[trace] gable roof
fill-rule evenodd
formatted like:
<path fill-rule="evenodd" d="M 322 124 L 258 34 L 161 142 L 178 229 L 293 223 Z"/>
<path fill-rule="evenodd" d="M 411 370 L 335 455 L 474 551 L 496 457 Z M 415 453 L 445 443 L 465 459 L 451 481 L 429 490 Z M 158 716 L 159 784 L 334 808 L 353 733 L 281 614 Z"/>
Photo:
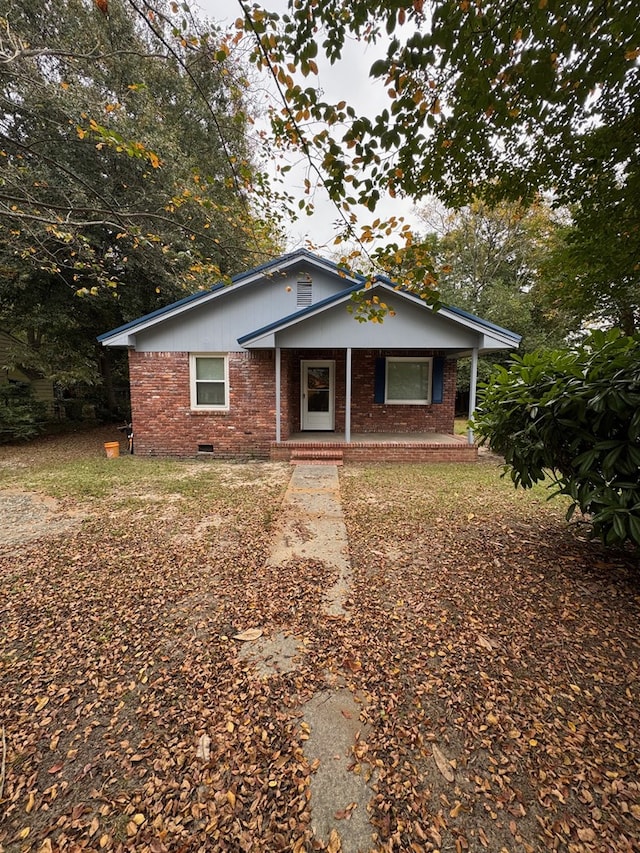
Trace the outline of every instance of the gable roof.
<path fill-rule="evenodd" d="M 235 292 L 259 280 L 276 275 L 304 262 L 343 280 L 347 286 L 333 294 L 259 328 L 241 335 L 237 340 L 241 347 L 275 346 L 275 334 L 299 325 L 311 323 L 323 313 L 349 301 L 353 294 L 368 286 L 368 293 L 374 293 L 376 289 L 381 290 L 387 299 L 392 294 L 434 316 L 439 316 L 480 336 L 480 349 L 487 351 L 494 349 L 512 349 L 518 346 L 521 336 L 465 311 L 446 305 L 440 306 L 436 311 L 415 294 L 399 287 L 386 276 L 376 275 L 373 279 L 349 272 L 335 263 L 314 254 L 305 249 L 299 249 L 233 277 L 230 285 L 219 281 L 208 290 L 193 294 L 99 336 L 98 341 L 108 346 L 132 346 L 136 334 L 218 299 L 224 293 Z"/>
<path fill-rule="evenodd" d="M 335 263 L 314 254 L 305 249 L 299 249 L 271 261 L 266 262 L 248 271 L 233 276 L 230 282 L 217 282 L 210 289 L 192 294 L 98 336 L 97 341 L 108 345 L 109 339 L 128 333 L 134 333 L 150 327 L 158 322 L 173 318 L 186 311 L 191 310 L 193 306 L 208 303 L 233 287 L 234 291 L 268 275 L 272 276 L 304 260 L 316 266 L 353 282 L 358 281 L 358 288 L 365 283 L 366 277 L 349 272 Z"/>

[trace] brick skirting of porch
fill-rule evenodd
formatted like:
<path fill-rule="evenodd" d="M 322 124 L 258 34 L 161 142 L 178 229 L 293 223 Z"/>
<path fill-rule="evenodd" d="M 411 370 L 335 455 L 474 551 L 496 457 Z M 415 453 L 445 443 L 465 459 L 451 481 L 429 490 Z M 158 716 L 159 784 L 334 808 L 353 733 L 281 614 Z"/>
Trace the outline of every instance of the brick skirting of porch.
<path fill-rule="evenodd" d="M 476 445 L 469 445 L 466 440 L 451 436 L 447 442 L 411 440 L 377 440 L 373 437 L 366 440 L 356 440 L 349 443 L 334 440 L 325 442 L 316 440 L 312 441 L 296 440 L 270 443 L 270 457 L 272 461 L 311 462 L 331 458 L 334 464 L 339 464 L 338 459 L 345 463 L 359 463 L 383 462 L 396 463 L 443 462 L 476 462 L 478 457 L 478 449 Z"/>

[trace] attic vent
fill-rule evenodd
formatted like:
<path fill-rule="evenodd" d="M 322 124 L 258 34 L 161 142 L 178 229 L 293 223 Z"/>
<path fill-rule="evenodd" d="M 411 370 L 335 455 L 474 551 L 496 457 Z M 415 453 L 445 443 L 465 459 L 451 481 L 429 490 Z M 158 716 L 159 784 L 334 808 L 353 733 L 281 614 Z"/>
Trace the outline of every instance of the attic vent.
<path fill-rule="evenodd" d="M 297 307 L 306 307 L 312 305 L 312 278 L 307 274 L 301 274 L 298 279 L 297 284 Z"/>

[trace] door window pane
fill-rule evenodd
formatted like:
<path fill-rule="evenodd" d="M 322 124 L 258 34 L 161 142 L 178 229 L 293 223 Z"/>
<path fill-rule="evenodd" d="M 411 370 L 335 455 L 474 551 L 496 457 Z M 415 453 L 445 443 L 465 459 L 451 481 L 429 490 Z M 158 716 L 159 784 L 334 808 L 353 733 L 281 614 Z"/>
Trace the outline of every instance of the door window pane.
<path fill-rule="evenodd" d="M 328 389 L 330 385 L 330 371 L 329 367 L 308 367 L 308 377 L 307 381 L 309 390 L 314 389 Z"/>
<path fill-rule="evenodd" d="M 329 390 L 310 390 L 308 393 L 308 412 L 329 412 Z"/>

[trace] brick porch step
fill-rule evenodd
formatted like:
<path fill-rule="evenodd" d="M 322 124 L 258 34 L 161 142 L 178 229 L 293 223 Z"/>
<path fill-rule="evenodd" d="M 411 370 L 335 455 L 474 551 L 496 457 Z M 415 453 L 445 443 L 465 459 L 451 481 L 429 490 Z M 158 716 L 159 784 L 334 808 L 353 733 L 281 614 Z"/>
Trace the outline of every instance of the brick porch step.
<path fill-rule="evenodd" d="M 339 449 L 325 449 L 302 448 L 291 450 L 290 460 L 291 464 L 324 464 L 343 465 L 343 452 Z"/>

